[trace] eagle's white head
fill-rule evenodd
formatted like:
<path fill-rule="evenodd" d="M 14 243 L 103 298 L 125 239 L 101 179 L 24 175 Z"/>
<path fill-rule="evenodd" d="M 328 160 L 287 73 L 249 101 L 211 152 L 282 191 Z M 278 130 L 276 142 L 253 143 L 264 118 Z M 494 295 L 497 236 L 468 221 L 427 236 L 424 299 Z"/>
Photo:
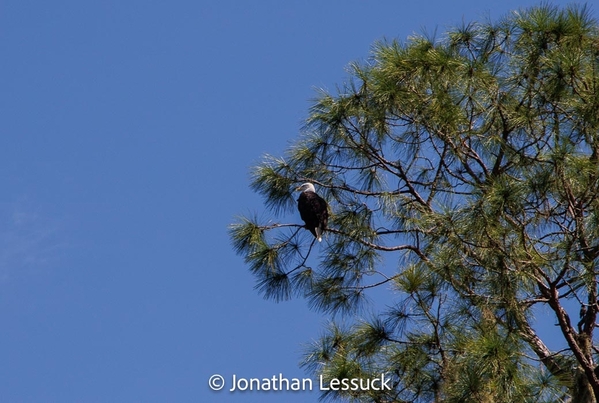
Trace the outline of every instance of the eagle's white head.
<path fill-rule="evenodd" d="M 305 183 L 300 186 L 296 188 L 296 191 L 304 192 L 306 191 L 310 191 L 315 193 L 315 188 L 313 184 L 311 183 Z"/>

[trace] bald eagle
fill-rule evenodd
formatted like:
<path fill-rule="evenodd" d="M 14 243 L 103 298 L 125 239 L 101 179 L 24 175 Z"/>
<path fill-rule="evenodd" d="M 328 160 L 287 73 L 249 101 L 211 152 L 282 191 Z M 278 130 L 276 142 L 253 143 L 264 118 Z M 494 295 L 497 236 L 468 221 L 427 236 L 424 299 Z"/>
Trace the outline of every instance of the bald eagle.
<path fill-rule="evenodd" d="M 298 208 L 301 218 L 305 223 L 305 227 L 321 242 L 322 238 L 322 234 L 327 225 L 328 219 L 328 207 L 326 201 L 315 192 L 315 186 L 311 183 L 304 183 L 295 190 L 301 192 L 298 200 Z"/>

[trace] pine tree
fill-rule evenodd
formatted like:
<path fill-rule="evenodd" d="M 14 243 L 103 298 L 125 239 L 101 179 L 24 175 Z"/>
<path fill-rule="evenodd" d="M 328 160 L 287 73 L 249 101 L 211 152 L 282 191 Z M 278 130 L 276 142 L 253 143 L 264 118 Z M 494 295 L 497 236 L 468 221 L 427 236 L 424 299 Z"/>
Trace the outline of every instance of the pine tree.
<path fill-rule="evenodd" d="M 304 367 L 326 379 L 364 377 L 385 373 L 394 380 L 392 391 L 324 391 L 324 398 L 370 402 L 599 402 L 599 372 L 595 334 L 598 313 L 599 227 L 599 29 L 586 6 L 559 8 L 547 4 L 511 13 L 499 21 L 464 24 L 435 39 L 422 34 L 400 41 L 376 43 L 369 60 L 349 66 L 349 80 L 334 93 L 320 92 L 298 140 L 281 159 L 269 156 L 253 169 L 251 187 L 265 198 L 266 207 L 278 220 L 242 217 L 230 227 L 232 242 L 256 277 L 258 290 L 273 301 L 302 296 L 315 309 L 332 314 L 332 324 L 306 352 Z M 330 207 L 329 226 L 320 245 L 298 222 L 293 188 L 302 182 L 313 182 Z M 564 349 L 551 350 L 539 331 L 540 324 L 553 324 L 551 338 L 562 340 Z M 380 304 L 364 303 L 373 292 Z"/>

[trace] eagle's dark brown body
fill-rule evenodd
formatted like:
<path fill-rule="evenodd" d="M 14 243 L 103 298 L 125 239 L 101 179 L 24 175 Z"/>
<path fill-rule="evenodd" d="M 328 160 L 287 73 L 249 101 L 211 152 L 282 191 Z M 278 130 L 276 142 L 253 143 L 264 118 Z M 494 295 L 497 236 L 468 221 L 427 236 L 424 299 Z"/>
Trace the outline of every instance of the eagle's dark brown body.
<path fill-rule="evenodd" d="M 326 201 L 315 192 L 313 184 L 307 183 L 298 188 L 301 192 L 298 201 L 298 211 L 299 209 L 301 219 L 305 222 L 305 226 L 320 242 L 322 238 L 322 234 L 327 227 L 328 219 L 328 207 Z"/>

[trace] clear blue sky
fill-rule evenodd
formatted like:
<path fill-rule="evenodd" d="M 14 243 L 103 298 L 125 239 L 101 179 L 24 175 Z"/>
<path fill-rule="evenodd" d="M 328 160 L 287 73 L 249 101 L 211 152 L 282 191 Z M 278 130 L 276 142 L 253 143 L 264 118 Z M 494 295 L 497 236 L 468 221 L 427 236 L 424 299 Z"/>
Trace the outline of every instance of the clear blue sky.
<path fill-rule="evenodd" d="M 261 200 L 248 189 L 248 169 L 265 153 L 279 155 L 298 133 L 316 86 L 332 89 L 346 77 L 344 69 L 350 61 L 366 58 L 374 41 L 384 38 L 404 38 L 425 28 L 430 32 L 490 15 L 494 19 L 513 9 L 538 3 L 526 0 L 397 1 L 140 1 L 53 1 L 3 0 L 0 7 L 0 402 L 317 402 L 318 393 L 213 393 L 206 384 L 211 374 L 266 377 L 281 373 L 290 378 L 307 376 L 298 366 L 302 344 L 316 338 L 329 318 L 310 311 L 303 300 L 273 304 L 254 292 L 254 280 L 230 246 L 226 228 L 238 214 L 264 211 Z"/>

